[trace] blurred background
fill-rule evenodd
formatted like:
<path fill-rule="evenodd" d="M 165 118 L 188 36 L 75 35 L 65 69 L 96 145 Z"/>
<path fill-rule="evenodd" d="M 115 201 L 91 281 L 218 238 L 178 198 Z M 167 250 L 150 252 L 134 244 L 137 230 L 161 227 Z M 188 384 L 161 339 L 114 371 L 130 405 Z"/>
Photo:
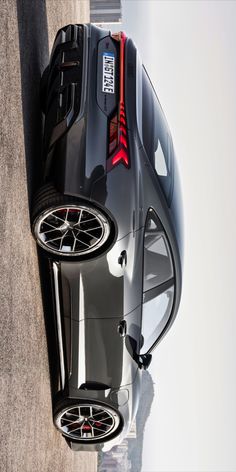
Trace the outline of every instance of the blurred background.
<path fill-rule="evenodd" d="M 0 295 L 1 299 L 0 354 L 1 389 L 0 470 L 10 472 L 52 472 L 56 470 L 90 472 L 99 471 L 166 472 L 236 472 L 236 467 L 236 371 L 235 367 L 236 307 L 234 296 L 235 285 L 236 197 L 235 188 L 236 160 L 236 58 L 235 54 L 236 34 L 236 3 L 232 1 L 210 1 L 108 0 L 96 5 L 88 0 L 0 0 L 1 11 L 0 22 L 1 39 L 0 72 L 1 99 L 0 104 L 0 226 Z M 140 407 L 135 425 L 129 437 L 120 449 L 99 457 L 93 453 L 73 453 L 52 425 L 49 371 L 44 319 L 36 248 L 30 232 L 29 203 L 37 177 L 40 154 L 42 125 L 38 93 L 40 76 L 47 63 L 53 39 L 58 29 L 65 24 L 87 22 L 91 19 L 96 23 L 108 22 L 104 27 L 115 31 L 124 30 L 135 42 L 156 90 L 170 126 L 178 160 L 182 183 L 185 215 L 185 263 L 182 301 L 177 319 L 166 337 L 156 349 L 149 372 L 145 373 Z"/>

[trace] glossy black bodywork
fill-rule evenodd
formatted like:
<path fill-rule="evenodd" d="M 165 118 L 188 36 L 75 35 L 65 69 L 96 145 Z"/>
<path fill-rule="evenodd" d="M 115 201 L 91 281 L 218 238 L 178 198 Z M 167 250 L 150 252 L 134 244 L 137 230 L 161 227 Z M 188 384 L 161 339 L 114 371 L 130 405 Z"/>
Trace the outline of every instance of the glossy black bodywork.
<path fill-rule="evenodd" d="M 127 433 L 137 410 L 140 389 L 141 371 L 139 364 L 139 353 L 142 343 L 141 328 L 143 292 L 143 246 L 145 222 L 149 208 L 155 210 L 162 224 L 168 239 L 173 259 L 175 275 L 175 298 L 171 317 L 159 341 L 171 325 L 176 315 L 180 301 L 182 277 L 182 237 L 181 200 L 178 184 L 177 169 L 175 173 L 172 202 L 168 205 L 153 168 L 143 146 L 140 130 L 141 110 L 142 65 L 133 42 L 128 38 L 125 44 L 125 102 L 130 162 L 128 169 L 122 163 L 107 171 L 108 121 L 117 106 L 119 77 L 119 69 L 116 73 L 116 94 L 112 97 L 101 92 L 101 74 L 100 53 L 105 47 L 118 55 L 117 44 L 111 37 L 110 32 L 92 25 L 69 25 L 58 32 L 51 56 L 47 86 L 44 141 L 44 182 L 50 181 L 61 194 L 76 197 L 81 202 L 87 202 L 104 211 L 113 221 L 115 234 L 113 244 L 106 252 L 86 260 L 56 260 L 47 255 L 51 279 L 51 287 L 54 300 L 55 324 L 57 330 L 56 314 L 60 302 L 59 313 L 62 329 L 62 346 L 64 365 L 64 376 L 62 380 L 61 366 L 58 362 L 58 391 L 53 400 L 57 403 L 61 398 L 78 399 L 88 399 L 110 405 L 119 411 L 122 418 L 122 428 L 117 436 L 106 443 L 84 444 L 68 441 L 74 450 L 107 450 L 122 439 Z M 62 67 L 66 60 L 74 63 L 70 70 Z M 119 257 L 125 255 L 123 264 Z"/>

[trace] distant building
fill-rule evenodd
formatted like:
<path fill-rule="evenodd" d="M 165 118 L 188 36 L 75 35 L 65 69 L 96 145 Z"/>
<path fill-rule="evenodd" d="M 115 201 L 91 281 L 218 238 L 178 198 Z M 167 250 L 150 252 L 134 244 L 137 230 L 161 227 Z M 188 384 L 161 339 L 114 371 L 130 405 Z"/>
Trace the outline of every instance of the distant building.
<path fill-rule="evenodd" d="M 137 437 L 136 424 L 136 420 L 134 420 L 132 425 L 130 429 L 128 435 L 127 433 L 127 438 L 131 439 L 130 438 L 136 439 L 135 438 Z"/>
<path fill-rule="evenodd" d="M 90 0 L 90 22 L 99 24 L 106 23 L 121 23 L 122 16 L 121 11 L 121 0 Z"/>
<path fill-rule="evenodd" d="M 102 460 L 98 469 L 99 472 L 127 472 L 131 471 L 131 462 L 128 457 L 128 441 L 125 439 L 120 445 L 116 446 L 110 451 L 102 455 Z"/>
<path fill-rule="evenodd" d="M 126 438 L 118 446 L 114 446 L 111 450 L 105 453 L 100 451 L 98 454 L 98 472 L 141 472 L 142 468 L 142 461 L 143 439 L 146 421 L 150 415 L 151 407 L 154 396 L 154 391 L 153 382 L 150 373 L 147 371 L 143 371 L 141 393 L 139 406 L 136 417 Z"/>

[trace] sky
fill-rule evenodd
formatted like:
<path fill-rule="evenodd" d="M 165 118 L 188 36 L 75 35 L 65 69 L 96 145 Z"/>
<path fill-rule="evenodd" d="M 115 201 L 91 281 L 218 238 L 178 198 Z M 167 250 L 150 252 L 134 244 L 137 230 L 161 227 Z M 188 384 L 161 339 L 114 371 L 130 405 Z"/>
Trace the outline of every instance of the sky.
<path fill-rule="evenodd" d="M 236 86 L 236 2 L 218 1 L 159 1 L 123 0 L 123 30 L 135 41 L 158 95 L 170 127 L 177 156 L 182 180 L 185 220 L 185 259 L 182 301 L 176 321 L 167 335 L 154 352 L 150 372 L 155 383 L 155 397 L 152 407 L 152 412 L 146 424 L 143 453 L 143 472 L 236 472 L 236 466 L 236 309 L 235 295 L 236 263 L 236 184 Z"/>

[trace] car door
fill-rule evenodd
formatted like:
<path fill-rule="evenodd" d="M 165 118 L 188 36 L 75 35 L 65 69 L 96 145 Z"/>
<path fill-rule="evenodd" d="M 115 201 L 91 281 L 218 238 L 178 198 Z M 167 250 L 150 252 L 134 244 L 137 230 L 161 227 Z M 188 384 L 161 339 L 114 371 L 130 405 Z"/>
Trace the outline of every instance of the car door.
<path fill-rule="evenodd" d="M 141 331 L 143 339 L 143 343 L 140 354 L 145 354 L 151 351 L 157 343 L 162 335 L 170 319 L 173 306 L 175 292 L 174 273 L 174 267 L 169 244 L 163 227 L 154 210 L 152 208 L 148 213 L 146 221 L 144 237 L 144 259 L 143 282 L 143 293 L 142 314 Z"/>

